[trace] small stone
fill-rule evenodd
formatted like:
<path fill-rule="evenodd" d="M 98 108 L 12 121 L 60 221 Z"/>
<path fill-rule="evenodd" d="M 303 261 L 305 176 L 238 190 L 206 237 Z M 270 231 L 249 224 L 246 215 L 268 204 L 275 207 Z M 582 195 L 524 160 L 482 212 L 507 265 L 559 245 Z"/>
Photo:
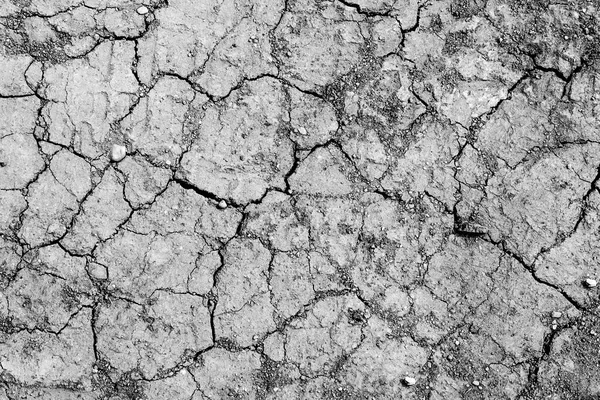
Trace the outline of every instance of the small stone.
<path fill-rule="evenodd" d="M 408 386 L 412 386 L 416 384 L 416 379 L 412 377 L 405 377 L 403 380 L 404 384 Z"/>
<path fill-rule="evenodd" d="M 307 130 L 303 127 L 300 127 L 298 130 L 301 135 L 306 135 L 308 134 Z"/>
<path fill-rule="evenodd" d="M 108 272 L 106 267 L 102 265 L 95 263 L 91 263 L 88 268 L 89 273 L 91 277 L 96 279 L 99 280 L 106 280 L 108 277 Z"/>
<path fill-rule="evenodd" d="M 475 380 L 471 383 L 475 386 L 479 386 L 480 384 L 481 383 L 477 380 Z"/>
<path fill-rule="evenodd" d="M 114 162 L 118 162 L 124 159 L 127 153 L 127 150 L 125 146 L 116 144 L 113 144 L 110 154 L 110 160 Z"/>
<path fill-rule="evenodd" d="M 589 278 L 585 280 L 585 285 L 589 288 L 593 288 L 597 286 L 597 281 Z"/>
<path fill-rule="evenodd" d="M 143 15 L 147 14 L 149 11 L 149 9 L 148 8 L 144 6 L 141 6 L 136 10 L 138 14 Z"/>
<path fill-rule="evenodd" d="M 228 205 L 227 204 L 225 200 L 221 200 L 218 204 L 218 207 L 221 209 L 226 209 Z"/>
<path fill-rule="evenodd" d="M 561 317 L 562 315 L 562 313 L 557 311 L 554 311 L 552 314 L 552 318 L 557 319 Z"/>

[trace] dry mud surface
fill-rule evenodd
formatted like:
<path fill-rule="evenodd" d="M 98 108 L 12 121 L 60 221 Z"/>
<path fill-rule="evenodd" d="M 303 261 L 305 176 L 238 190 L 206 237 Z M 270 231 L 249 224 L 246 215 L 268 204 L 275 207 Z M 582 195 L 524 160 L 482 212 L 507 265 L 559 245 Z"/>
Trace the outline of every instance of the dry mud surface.
<path fill-rule="evenodd" d="M 0 0 L 0 399 L 157 399 L 180 400 L 247 399 L 600 399 L 600 263 L 600 1 L 574 0 Z"/>

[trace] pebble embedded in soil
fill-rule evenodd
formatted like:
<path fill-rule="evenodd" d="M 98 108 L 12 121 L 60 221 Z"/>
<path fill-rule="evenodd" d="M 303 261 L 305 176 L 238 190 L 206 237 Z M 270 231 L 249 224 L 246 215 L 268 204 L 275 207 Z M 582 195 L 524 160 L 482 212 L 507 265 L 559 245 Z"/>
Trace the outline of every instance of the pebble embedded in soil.
<path fill-rule="evenodd" d="M 221 200 L 218 204 L 218 206 L 220 209 L 224 209 L 228 207 L 228 206 L 225 200 Z"/>
<path fill-rule="evenodd" d="M 552 318 L 555 318 L 556 319 L 561 317 L 562 315 L 562 313 L 557 311 L 556 311 L 552 313 Z"/>
<path fill-rule="evenodd" d="M 114 144 L 111 149 L 110 156 L 111 161 L 116 162 L 118 162 L 124 159 L 126 155 L 127 151 L 126 147 L 122 145 Z"/>
<path fill-rule="evenodd" d="M 102 265 L 94 263 L 93 263 L 89 265 L 88 270 L 90 275 L 94 278 L 100 280 L 106 280 L 108 277 L 108 272 L 106 267 Z"/>
<path fill-rule="evenodd" d="M 416 384 L 416 379 L 412 377 L 405 377 L 403 380 L 404 384 L 408 386 L 412 386 Z"/>
<path fill-rule="evenodd" d="M 144 6 L 141 6 L 136 10 L 138 14 L 143 15 L 147 14 L 149 11 L 149 9 L 148 8 Z"/>
<path fill-rule="evenodd" d="M 585 280 L 585 286 L 587 286 L 589 288 L 593 288 L 597 286 L 597 281 L 593 279 L 589 279 L 589 278 Z"/>

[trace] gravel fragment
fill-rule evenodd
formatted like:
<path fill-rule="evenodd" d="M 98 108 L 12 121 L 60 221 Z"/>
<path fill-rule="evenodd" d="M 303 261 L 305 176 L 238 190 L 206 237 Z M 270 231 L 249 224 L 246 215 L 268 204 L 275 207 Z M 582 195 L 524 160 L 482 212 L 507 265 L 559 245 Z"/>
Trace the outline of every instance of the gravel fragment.
<path fill-rule="evenodd" d="M 93 263 L 89 265 L 88 269 L 90 276 L 96 279 L 101 280 L 106 280 L 108 277 L 108 272 L 106 267 L 102 265 L 95 263 Z"/>
<path fill-rule="evenodd" d="M 597 281 L 595 279 L 591 279 L 589 278 L 585 280 L 585 286 L 589 288 L 593 288 L 597 286 Z"/>
<path fill-rule="evenodd" d="M 141 6 L 136 10 L 138 14 L 143 15 L 147 14 L 149 11 L 149 9 L 148 8 L 144 6 Z"/>
<path fill-rule="evenodd" d="M 412 386 L 416 384 L 416 379 L 412 377 L 405 377 L 403 380 L 404 384 L 408 386 Z"/>
<path fill-rule="evenodd" d="M 111 147 L 110 157 L 111 161 L 116 162 L 118 162 L 124 159 L 127 153 L 127 150 L 125 146 L 116 144 L 113 144 L 112 149 Z"/>

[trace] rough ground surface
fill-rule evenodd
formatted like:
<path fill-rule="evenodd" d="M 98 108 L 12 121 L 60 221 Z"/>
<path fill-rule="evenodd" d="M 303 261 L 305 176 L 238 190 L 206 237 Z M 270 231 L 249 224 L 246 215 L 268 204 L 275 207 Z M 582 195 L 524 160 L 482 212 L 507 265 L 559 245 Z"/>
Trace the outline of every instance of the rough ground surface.
<path fill-rule="evenodd" d="M 590 0 L 0 0 L 0 399 L 158 399 L 187 400 L 238 399 L 600 399 L 600 290 L 584 281 L 600 277 L 600 1 Z"/>

